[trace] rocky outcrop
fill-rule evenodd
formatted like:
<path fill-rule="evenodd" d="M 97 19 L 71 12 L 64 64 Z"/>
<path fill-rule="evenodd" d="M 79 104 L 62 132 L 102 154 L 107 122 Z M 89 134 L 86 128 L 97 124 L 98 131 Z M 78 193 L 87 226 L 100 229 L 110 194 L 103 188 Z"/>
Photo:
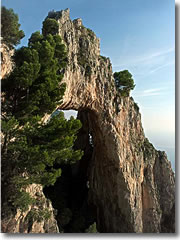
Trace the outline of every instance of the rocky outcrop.
<path fill-rule="evenodd" d="M 22 211 L 18 208 L 14 215 L 12 211 L 10 216 L 6 210 L 7 208 L 9 211 L 9 207 L 6 208 L 4 203 L 2 206 L 1 231 L 5 233 L 57 233 L 59 232 L 56 220 L 55 219 L 55 212 L 50 201 L 44 196 L 43 190 L 41 185 L 36 184 L 32 184 L 27 187 L 26 190 L 30 195 L 36 202 L 35 204 L 29 206 L 29 207 L 27 211 Z"/>
<path fill-rule="evenodd" d="M 50 13 L 49 16 L 57 19 L 59 24 L 59 33 L 67 47 L 69 63 L 65 73 L 64 80 L 67 86 L 63 101 L 59 107 L 64 110 L 71 109 L 77 110 L 83 124 L 83 119 L 88 119 L 88 125 L 87 133 L 92 135 L 93 143 L 93 151 L 92 158 L 88 164 L 89 202 L 93 204 L 96 208 L 97 218 L 97 228 L 99 232 L 137 232 L 174 232 L 174 220 L 173 215 L 175 199 L 175 180 L 173 171 L 165 153 L 156 150 L 145 137 L 141 121 L 141 117 L 138 106 L 134 101 L 132 97 L 122 97 L 115 87 L 113 76 L 111 63 L 109 59 L 100 55 L 100 41 L 90 29 L 84 27 L 81 19 L 70 20 L 69 15 L 69 8 L 64 11 Z M 168 226 L 167 222 L 171 218 Z"/>
<path fill-rule="evenodd" d="M 7 75 L 12 71 L 13 67 L 13 65 L 11 57 L 13 56 L 14 52 L 14 50 L 9 48 L 5 43 L 1 43 L 0 49 L 1 55 L 1 72 L 0 79 L 4 78 Z"/>

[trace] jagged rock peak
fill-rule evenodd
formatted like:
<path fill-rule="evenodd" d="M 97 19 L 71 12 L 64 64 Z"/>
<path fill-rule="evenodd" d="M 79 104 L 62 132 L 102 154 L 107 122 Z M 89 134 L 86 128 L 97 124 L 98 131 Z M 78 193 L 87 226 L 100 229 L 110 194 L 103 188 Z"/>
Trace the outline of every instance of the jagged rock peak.
<path fill-rule="evenodd" d="M 69 9 L 68 9 L 60 11 L 54 12 L 51 11 L 48 15 L 48 17 L 53 18 L 54 18 L 58 21 L 59 25 L 59 33 L 64 40 L 65 40 L 68 47 L 69 53 L 73 53 L 71 51 L 71 46 L 72 48 L 74 44 L 75 45 L 72 49 L 74 54 L 76 54 L 78 49 L 83 47 L 82 51 L 87 49 L 86 54 L 91 48 L 92 50 L 96 56 L 100 56 L 100 42 L 99 40 L 93 31 L 88 28 L 84 27 L 83 23 L 81 18 L 74 19 L 72 22 L 69 15 Z M 73 39 L 73 42 L 70 40 Z"/>
<path fill-rule="evenodd" d="M 82 19 L 80 18 L 76 18 L 78 19 L 74 19 L 73 22 L 76 26 L 77 27 L 81 27 L 82 25 Z"/>
<path fill-rule="evenodd" d="M 53 10 L 49 12 L 47 17 L 52 18 L 56 18 L 57 19 L 61 18 L 65 21 L 69 20 L 70 18 L 70 11 L 68 7 L 67 9 L 59 11 L 55 11 Z"/>

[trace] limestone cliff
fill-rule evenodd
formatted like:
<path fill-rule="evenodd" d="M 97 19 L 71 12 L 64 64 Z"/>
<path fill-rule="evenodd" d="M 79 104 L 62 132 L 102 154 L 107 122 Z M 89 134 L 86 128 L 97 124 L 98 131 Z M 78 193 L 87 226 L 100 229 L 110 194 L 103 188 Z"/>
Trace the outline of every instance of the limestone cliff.
<path fill-rule="evenodd" d="M 55 212 L 50 201 L 44 196 L 43 190 L 41 185 L 37 184 L 31 184 L 26 188 L 26 192 L 30 193 L 30 196 L 34 198 L 36 202 L 33 206 L 29 206 L 29 209 L 26 211 L 22 211 L 19 209 L 15 212 L 14 213 L 10 211 L 8 204 L 4 199 L 7 192 L 3 191 L 2 202 L 3 203 L 2 208 L 2 214 L 1 231 L 5 233 L 57 233 L 59 232 L 56 220 L 55 219 Z M 7 188 L 4 190 L 8 190 L 8 186 Z"/>
<path fill-rule="evenodd" d="M 175 220 L 174 214 L 175 206 L 175 177 L 165 152 L 157 151 L 144 135 L 139 108 L 132 97 L 122 97 L 115 87 L 111 63 L 109 58 L 104 57 L 100 55 L 100 41 L 90 29 L 84 27 L 81 19 L 76 19 L 72 22 L 69 16 L 69 8 L 64 11 L 56 12 L 50 12 L 47 17 L 56 18 L 59 24 L 59 33 L 67 47 L 68 51 L 68 58 L 69 62 L 64 75 L 64 81 L 67 86 L 63 101 L 59 108 L 63 110 L 73 109 L 78 111 L 78 115 L 83 125 L 82 129 L 79 133 L 77 142 L 77 146 L 81 148 L 85 151 L 83 159 L 81 161 L 81 166 L 77 166 L 76 172 L 81 170 L 87 178 L 88 189 L 88 200 L 89 206 L 93 206 L 96 215 L 98 232 L 112 233 L 145 232 L 175 232 L 174 222 Z M 58 232 L 57 226 L 53 214 L 52 206 L 47 201 L 43 194 L 41 186 L 33 185 L 30 191 L 34 196 L 44 199 L 43 208 L 49 207 L 52 211 L 52 218 L 47 223 L 43 220 L 39 223 L 36 221 L 27 222 L 26 217 L 29 211 L 24 213 L 17 212 L 15 218 L 5 219 L 4 232 Z M 88 148 L 89 140 L 89 136 L 92 136 L 91 141 L 92 149 Z M 13 228 L 9 230 L 9 223 L 11 219 L 13 222 Z M 92 151 L 90 155 L 88 151 Z"/>
<path fill-rule="evenodd" d="M 9 48 L 5 43 L 1 43 L 0 49 L 1 55 L 1 72 L 0 79 L 1 79 L 11 72 L 13 68 L 13 65 L 11 57 L 13 56 L 14 52 L 14 50 Z"/>
<path fill-rule="evenodd" d="M 89 201 L 96 207 L 98 232 L 174 232 L 174 215 L 175 191 L 175 180 L 173 171 L 165 153 L 156 150 L 144 135 L 139 109 L 132 97 L 121 97 L 115 87 L 113 76 L 111 63 L 109 59 L 100 55 L 100 41 L 90 29 L 84 27 L 81 19 L 70 20 L 69 15 L 69 8 L 64 11 L 53 13 L 53 17 L 57 18 L 59 25 L 59 33 L 62 37 L 68 49 L 68 53 L 69 63 L 65 73 L 64 81 L 68 85 L 60 108 L 65 110 L 70 109 L 78 110 L 82 124 L 84 118 L 88 123 L 87 135 L 91 133 L 94 147 L 92 157 L 88 165 L 89 197 Z M 52 17 L 52 13 L 49 13 L 49 17 Z"/>

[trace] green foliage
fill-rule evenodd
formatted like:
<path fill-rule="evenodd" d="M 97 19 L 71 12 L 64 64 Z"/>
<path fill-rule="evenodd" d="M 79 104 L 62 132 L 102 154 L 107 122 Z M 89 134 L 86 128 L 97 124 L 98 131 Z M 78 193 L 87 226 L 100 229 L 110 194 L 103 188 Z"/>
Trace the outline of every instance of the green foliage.
<path fill-rule="evenodd" d="M 13 205 L 17 208 L 18 208 L 22 211 L 27 211 L 29 207 L 29 205 L 31 205 L 36 201 L 29 195 L 30 194 L 22 190 L 21 191 L 17 191 L 15 195 L 12 197 L 14 198 Z"/>
<path fill-rule="evenodd" d="M 83 51 L 82 53 L 81 49 L 77 56 L 77 58 L 79 65 L 81 65 L 84 69 L 89 63 L 87 57 L 87 55 L 86 57 L 84 53 L 83 55 Z"/>
<path fill-rule="evenodd" d="M 46 113 L 51 113 L 61 100 L 65 90 L 65 84 L 59 85 L 63 77 L 63 69 L 65 68 L 67 61 L 67 53 L 64 45 L 61 40 L 60 36 L 56 35 L 57 36 L 48 35 L 45 37 L 38 32 L 34 32 L 29 40 L 29 46 L 21 48 L 15 51 L 14 59 L 16 66 L 12 73 L 2 82 L 2 92 L 4 92 L 5 100 L 2 106 L 2 112 L 10 113 L 21 121 L 26 122 L 26 119 L 37 114 L 42 117 Z"/>
<path fill-rule="evenodd" d="M 13 71 L 2 83 L 3 100 L 2 103 L 2 132 L 3 136 L 2 143 L 2 163 L 3 175 L 9 185 L 13 186 L 10 198 L 14 207 L 19 208 L 23 211 L 27 210 L 28 206 L 33 204 L 33 200 L 26 190 L 27 185 L 35 183 L 44 186 L 52 186 L 61 175 L 61 164 L 71 164 L 79 160 L 82 156 L 82 152 L 78 150 L 73 150 L 73 147 L 77 132 L 81 127 L 80 121 L 73 118 L 66 120 L 62 112 L 43 123 L 42 119 L 47 113 L 51 113 L 61 101 L 65 90 L 65 85 L 60 83 L 63 77 L 63 73 L 67 63 L 67 54 L 66 49 L 59 35 L 48 34 L 51 33 L 55 34 L 49 26 L 53 31 L 55 25 L 54 21 L 45 20 L 43 28 L 44 36 L 38 32 L 33 33 L 29 41 L 28 47 L 23 47 L 15 51 L 14 59 L 15 67 Z M 39 213 L 35 214 L 38 219 Z"/>
<path fill-rule="evenodd" d="M 38 44 L 43 40 L 44 36 L 39 32 L 41 31 L 37 31 L 33 33 L 32 34 L 29 40 L 29 46 L 33 46 L 34 44 L 38 45 L 36 44 L 40 45 Z"/>
<path fill-rule="evenodd" d="M 14 13 L 13 9 L 6 9 L 6 7 L 2 6 L 1 9 L 1 36 L 3 37 L 3 41 L 8 45 L 11 47 L 15 46 L 19 44 L 21 39 L 24 37 L 24 32 L 21 30 L 19 30 L 20 27 L 18 15 Z"/>
<path fill-rule="evenodd" d="M 104 60 L 102 61 L 107 61 L 107 58 L 104 56 L 100 55 L 100 59 Z"/>
<path fill-rule="evenodd" d="M 16 184 L 20 186 L 27 185 L 31 183 L 36 183 L 45 186 L 53 185 L 57 178 L 61 176 L 61 169 L 56 167 L 59 164 L 73 163 L 80 159 L 83 154 L 79 151 L 74 151 L 72 147 L 76 138 L 75 135 L 81 126 L 80 121 L 72 119 L 68 120 L 65 119 L 62 112 L 54 117 L 46 124 L 42 124 L 39 117 L 35 117 L 25 124 L 23 128 L 18 128 L 19 124 L 13 117 L 9 120 L 2 120 L 2 131 L 7 141 L 2 144 L 3 162 L 11 160 L 11 164 L 15 165 L 20 175 L 18 179 L 16 176 Z M 28 178 L 21 176 L 26 171 Z"/>
<path fill-rule="evenodd" d="M 116 87 L 121 94 L 121 96 L 128 97 L 126 96 L 130 96 L 129 95 L 130 90 L 133 90 L 135 86 L 134 83 L 134 81 L 131 74 L 128 70 L 122 70 L 124 71 L 116 72 L 115 72 L 113 76 L 114 76 L 115 82 Z"/>
<path fill-rule="evenodd" d="M 89 228 L 84 231 L 87 233 L 97 233 L 96 224 L 97 223 L 93 223 L 93 224 L 89 226 Z"/>
<path fill-rule="evenodd" d="M 58 22 L 54 19 L 50 18 L 46 18 L 43 23 L 42 33 L 45 37 L 46 36 L 49 34 L 55 35 L 59 33 L 58 32 L 59 27 Z"/>
<path fill-rule="evenodd" d="M 144 144 L 145 148 L 149 149 L 147 148 L 152 149 L 154 148 L 152 143 L 149 142 L 148 138 L 145 138 L 144 140 Z"/>
<path fill-rule="evenodd" d="M 151 144 L 147 138 L 144 139 L 143 147 L 144 149 L 143 148 L 144 154 L 144 158 L 145 162 L 148 161 L 150 161 L 152 156 L 154 152 L 155 151 L 152 143 Z"/>
<path fill-rule="evenodd" d="M 29 223 L 30 224 L 36 221 L 39 222 L 44 221 L 42 220 L 48 221 L 51 216 L 51 212 L 47 209 L 40 210 L 40 209 L 33 208 L 32 210 L 31 208 L 31 210 L 26 217 L 26 221 L 27 219 Z"/>
<path fill-rule="evenodd" d="M 85 76 L 90 76 L 92 72 L 92 71 L 88 58 L 87 60 L 87 56 L 86 56 L 80 51 L 78 55 L 77 54 L 77 59 L 80 66 L 82 66 L 85 70 Z"/>
<path fill-rule="evenodd" d="M 88 35 L 93 43 L 95 35 L 94 33 L 91 29 L 87 28 L 87 31 Z"/>
<path fill-rule="evenodd" d="M 13 117 L 8 120 L 2 120 L 2 132 L 4 136 L 4 140 L 2 143 L 2 165 L 11 165 L 11 171 L 16 171 L 14 176 L 11 181 L 16 185 L 15 192 L 16 197 L 14 206 L 25 210 L 30 203 L 31 205 L 31 199 L 27 197 L 27 193 L 20 192 L 22 188 L 34 183 L 40 184 L 44 186 L 48 186 L 52 185 L 56 182 L 57 178 L 61 176 L 61 171 L 60 164 L 74 163 L 82 157 L 82 152 L 78 150 L 74 151 L 72 147 L 76 138 L 76 134 L 81 126 L 80 121 L 72 118 L 69 120 L 64 119 L 64 115 L 61 111 L 60 114 L 53 117 L 50 120 L 47 124 L 43 124 L 38 116 L 33 118 L 22 127 L 19 127 L 18 121 Z M 20 201 L 16 200 L 18 198 Z"/>

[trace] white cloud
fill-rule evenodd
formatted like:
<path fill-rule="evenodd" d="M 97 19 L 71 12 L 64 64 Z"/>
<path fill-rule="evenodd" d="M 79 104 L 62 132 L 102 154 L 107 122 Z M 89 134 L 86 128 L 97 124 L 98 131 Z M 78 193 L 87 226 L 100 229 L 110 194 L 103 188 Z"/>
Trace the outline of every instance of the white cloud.
<path fill-rule="evenodd" d="M 161 69 L 171 65 L 174 65 L 176 63 L 173 61 L 171 61 L 167 63 L 153 69 L 148 73 L 151 74 Z"/>
<path fill-rule="evenodd" d="M 135 97 L 145 97 L 152 96 L 156 96 L 164 94 L 164 90 L 167 88 L 154 88 L 152 89 L 146 89 L 142 91 L 138 91 L 132 95 Z"/>
<path fill-rule="evenodd" d="M 157 51 L 151 54 L 146 54 L 138 56 L 127 56 L 129 57 L 123 56 L 125 57 L 121 56 L 122 60 L 121 60 L 116 64 L 113 66 L 116 67 L 127 65 L 133 65 L 139 63 L 144 63 L 149 61 L 150 60 L 154 60 L 154 58 L 161 57 L 171 53 L 175 51 L 174 47 L 172 47 L 170 48 L 165 50 L 159 51 Z"/>
<path fill-rule="evenodd" d="M 158 51 L 148 56 L 146 56 L 146 57 L 141 59 L 141 61 L 148 61 L 148 60 L 162 56 L 164 56 L 170 53 L 174 52 L 175 48 L 174 50 L 174 47 L 168 49 L 167 50 L 159 51 Z"/>
<path fill-rule="evenodd" d="M 161 88 L 157 88 L 155 89 L 150 89 L 144 90 L 144 93 L 151 93 L 158 92 L 163 89 Z"/>
<path fill-rule="evenodd" d="M 149 53 L 138 56 L 121 56 L 121 59 L 118 60 L 116 64 L 113 64 L 113 70 L 126 69 L 124 68 L 129 69 L 132 71 L 133 75 L 140 76 L 144 76 L 155 73 L 161 69 L 169 66 L 175 64 L 175 59 L 174 54 L 171 54 L 175 51 L 174 47 L 172 47 L 167 49 L 159 51 L 154 52 L 149 54 Z"/>

